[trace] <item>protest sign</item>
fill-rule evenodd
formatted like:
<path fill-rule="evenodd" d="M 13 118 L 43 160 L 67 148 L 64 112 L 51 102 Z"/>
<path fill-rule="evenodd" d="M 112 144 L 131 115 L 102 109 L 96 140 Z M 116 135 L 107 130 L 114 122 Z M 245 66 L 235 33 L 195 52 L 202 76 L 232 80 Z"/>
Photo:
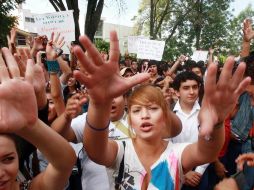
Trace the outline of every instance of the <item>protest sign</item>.
<path fill-rule="evenodd" d="M 197 51 L 193 52 L 193 55 L 191 56 L 192 60 L 197 61 L 195 62 L 200 61 L 206 61 L 207 59 L 208 51 Z"/>
<path fill-rule="evenodd" d="M 133 53 L 137 54 L 138 48 L 138 41 L 141 39 L 149 39 L 149 37 L 141 36 L 128 36 L 128 53 Z"/>
<path fill-rule="evenodd" d="M 164 50 L 165 45 L 165 41 L 150 40 L 146 39 L 141 39 L 138 41 L 138 45 L 137 58 L 144 59 L 151 59 L 160 61 L 162 58 L 162 57 Z"/>
<path fill-rule="evenodd" d="M 39 35 L 47 35 L 47 36 L 49 40 L 52 32 L 57 33 L 61 33 L 61 36 L 64 36 L 65 44 L 69 44 L 70 42 L 75 40 L 75 29 L 73 15 L 73 10 L 69 10 L 71 11 L 63 11 L 51 13 L 33 15 L 35 21 L 35 25 L 36 31 Z M 67 49 L 65 46 L 64 50 L 65 54 Z"/>

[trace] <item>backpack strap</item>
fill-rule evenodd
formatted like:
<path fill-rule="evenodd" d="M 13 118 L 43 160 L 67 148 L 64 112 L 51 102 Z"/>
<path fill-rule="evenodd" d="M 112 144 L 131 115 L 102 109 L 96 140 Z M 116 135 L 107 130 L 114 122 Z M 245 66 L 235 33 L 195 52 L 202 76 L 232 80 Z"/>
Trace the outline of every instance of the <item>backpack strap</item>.
<path fill-rule="evenodd" d="M 126 142 L 124 141 L 122 141 L 124 149 L 123 157 L 121 161 L 119 170 L 117 178 L 115 178 L 115 189 L 118 190 L 120 188 L 120 184 L 121 184 L 124 173 L 124 162 L 125 150 Z"/>

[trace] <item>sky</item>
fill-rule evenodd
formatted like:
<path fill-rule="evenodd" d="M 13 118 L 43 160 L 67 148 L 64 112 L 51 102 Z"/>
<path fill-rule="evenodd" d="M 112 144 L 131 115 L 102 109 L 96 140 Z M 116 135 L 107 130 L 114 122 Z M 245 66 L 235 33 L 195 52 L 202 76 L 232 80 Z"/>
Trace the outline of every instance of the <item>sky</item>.
<path fill-rule="evenodd" d="M 117 4 L 113 2 L 115 1 L 113 0 L 105 0 L 105 5 L 103 9 L 102 17 L 104 17 L 106 22 L 108 22 L 118 24 L 124 24 L 130 26 L 133 24 L 131 20 L 134 17 L 138 10 L 139 4 L 142 0 L 124 0 L 125 4 L 125 8 L 121 14 L 120 16 L 117 9 Z M 51 4 L 50 4 L 48 0 L 40 0 L 39 4 L 37 0 L 26 0 L 26 3 L 22 5 L 24 9 L 29 9 L 34 13 L 46 13 L 53 12 L 55 11 Z M 81 0 L 79 1 L 80 13 L 80 17 L 81 19 L 85 17 L 86 4 L 86 0 Z M 64 0 L 62 1 L 65 2 Z"/>
<path fill-rule="evenodd" d="M 114 0 L 106 0 L 105 7 L 104 5 L 102 16 L 105 20 L 104 21 L 106 22 L 123 25 L 131 26 L 134 24 L 131 20 L 137 13 L 139 6 L 139 5 L 142 0 L 124 0 L 125 4 L 125 8 L 123 12 L 119 15 L 118 11 L 117 10 L 117 6 L 114 2 Z M 50 4 L 48 0 L 26 0 L 26 2 L 23 6 L 24 9 L 30 9 L 32 13 L 46 13 L 53 12 L 55 11 L 51 4 Z M 234 9 L 233 14 L 235 16 L 239 14 L 243 9 L 247 7 L 248 4 L 252 4 L 254 8 L 254 4 L 253 0 L 236 0 L 231 4 L 231 8 Z M 84 24 L 86 5 L 86 0 L 81 0 L 79 1 L 80 13 L 80 22 Z M 84 31 L 82 27 L 80 31 Z"/>

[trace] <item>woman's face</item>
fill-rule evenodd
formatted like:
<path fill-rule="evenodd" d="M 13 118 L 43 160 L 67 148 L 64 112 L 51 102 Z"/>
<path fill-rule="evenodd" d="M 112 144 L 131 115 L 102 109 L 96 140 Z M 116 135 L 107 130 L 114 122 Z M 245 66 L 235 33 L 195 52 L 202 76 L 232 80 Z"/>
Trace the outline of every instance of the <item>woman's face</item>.
<path fill-rule="evenodd" d="M 132 105 L 129 113 L 130 115 L 130 124 L 133 129 L 134 129 L 136 136 L 147 140 L 155 138 L 161 138 L 161 131 L 164 126 L 165 128 L 165 119 L 164 117 L 162 108 L 158 105 L 154 103 L 150 103 L 146 105 L 137 105 L 139 104 Z"/>
<path fill-rule="evenodd" d="M 13 187 L 13 183 L 15 183 L 18 172 L 19 164 L 18 160 L 18 156 L 16 148 L 14 143 L 13 140 L 4 135 L 0 135 L 0 190 L 9 189 L 10 189 Z"/>
<path fill-rule="evenodd" d="M 76 82 L 76 79 L 73 77 L 71 77 L 68 79 L 67 86 L 74 86 Z"/>
<path fill-rule="evenodd" d="M 56 117 L 57 116 L 54 103 L 52 99 L 52 97 L 50 93 L 47 93 L 47 98 L 49 102 L 48 113 L 48 120 L 49 122 L 53 121 Z"/>

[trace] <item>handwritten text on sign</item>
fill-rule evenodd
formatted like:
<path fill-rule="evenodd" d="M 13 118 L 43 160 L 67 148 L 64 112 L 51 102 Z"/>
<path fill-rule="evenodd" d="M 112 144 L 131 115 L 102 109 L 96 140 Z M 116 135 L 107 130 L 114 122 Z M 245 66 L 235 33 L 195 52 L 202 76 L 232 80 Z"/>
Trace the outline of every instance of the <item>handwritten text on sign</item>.
<path fill-rule="evenodd" d="M 70 11 L 64 11 L 51 13 L 34 15 L 34 16 L 37 32 L 40 35 L 48 35 L 46 36 L 50 39 L 51 34 L 52 32 L 57 33 L 57 32 L 61 33 L 61 36 L 64 36 L 65 41 L 68 42 L 75 40 L 75 31 L 73 15 L 73 11 L 72 10 Z"/>
<path fill-rule="evenodd" d="M 137 53 L 138 51 L 138 41 L 141 39 L 149 39 L 149 37 L 141 36 L 128 36 L 128 52 L 131 53 Z"/>
<path fill-rule="evenodd" d="M 144 59 L 151 59 L 160 61 L 162 58 L 163 53 L 165 45 L 165 41 L 150 40 L 144 39 L 140 39 L 138 42 L 138 47 L 137 58 Z"/>

